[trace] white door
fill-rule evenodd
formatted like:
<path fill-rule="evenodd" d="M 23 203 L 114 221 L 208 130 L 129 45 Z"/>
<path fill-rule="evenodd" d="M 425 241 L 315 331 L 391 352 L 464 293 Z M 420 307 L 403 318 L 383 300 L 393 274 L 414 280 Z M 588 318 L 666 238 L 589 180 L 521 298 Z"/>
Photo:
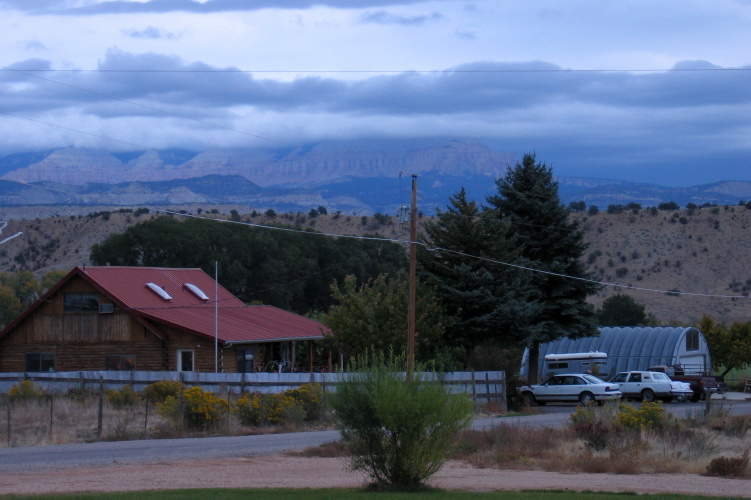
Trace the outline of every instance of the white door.
<path fill-rule="evenodd" d="M 193 350 L 184 349 L 186 350 L 177 350 L 177 372 L 190 372 L 194 371 L 194 354 Z"/>

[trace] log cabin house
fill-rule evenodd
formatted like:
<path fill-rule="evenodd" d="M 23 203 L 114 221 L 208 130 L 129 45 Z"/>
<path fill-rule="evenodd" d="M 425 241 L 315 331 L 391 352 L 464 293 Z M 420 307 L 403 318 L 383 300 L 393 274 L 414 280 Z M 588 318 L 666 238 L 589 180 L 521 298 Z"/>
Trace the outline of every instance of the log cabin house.
<path fill-rule="evenodd" d="M 88 371 L 93 370 L 186 371 L 242 373 L 294 366 L 297 352 L 307 344 L 308 360 L 312 359 L 312 342 L 323 338 L 326 327 L 318 322 L 272 306 L 248 306 L 214 281 L 210 276 L 200 269 L 133 267 L 84 267 L 75 268 L 50 289 L 0 333 L 0 372 Z M 312 371 L 312 362 L 308 362 L 302 369 Z"/>

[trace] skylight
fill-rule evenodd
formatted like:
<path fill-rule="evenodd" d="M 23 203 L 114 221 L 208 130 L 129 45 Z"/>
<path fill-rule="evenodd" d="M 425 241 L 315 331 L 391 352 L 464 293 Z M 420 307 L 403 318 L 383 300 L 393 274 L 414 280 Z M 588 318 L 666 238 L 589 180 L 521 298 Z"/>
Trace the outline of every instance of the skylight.
<path fill-rule="evenodd" d="M 204 301 L 208 301 L 209 297 L 197 286 L 191 283 L 185 283 L 184 286 L 200 299 Z"/>
<path fill-rule="evenodd" d="M 148 282 L 150 283 L 146 283 L 146 286 L 159 296 L 166 301 L 171 301 L 172 297 L 167 293 L 165 289 L 156 284 L 152 282 Z"/>

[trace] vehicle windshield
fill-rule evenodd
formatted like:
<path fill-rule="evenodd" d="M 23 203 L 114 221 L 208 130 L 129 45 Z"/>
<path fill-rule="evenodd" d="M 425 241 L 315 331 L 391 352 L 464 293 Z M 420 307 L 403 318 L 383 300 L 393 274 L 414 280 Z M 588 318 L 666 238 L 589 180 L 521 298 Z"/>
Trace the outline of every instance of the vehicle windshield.
<path fill-rule="evenodd" d="M 606 383 L 601 379 L 599 379 L 599 378 L 589 374 L 583 374 L 582 377 L 590 383 L 597 384 Z"/>

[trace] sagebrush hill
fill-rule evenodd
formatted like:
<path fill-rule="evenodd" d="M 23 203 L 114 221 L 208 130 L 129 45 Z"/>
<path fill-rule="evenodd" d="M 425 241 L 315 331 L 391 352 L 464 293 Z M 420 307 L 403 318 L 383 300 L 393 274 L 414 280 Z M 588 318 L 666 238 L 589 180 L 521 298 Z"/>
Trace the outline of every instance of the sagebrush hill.
<path fill-rule="evenodd" d="M 648 209 L 626 210 L 621 213 L 576 213 L 571 215 L 579 220 L 589 247 L 583 258 L 595 280 L 609 283 L 589 301 L 598 308 L 606 297 L 616 293 L 627 293 L 640 303 L 663 324 L 693 325 L 704 313 L 723 323 L 751 321 L 751 211 L 742 205 L 671 211 Z M 70 215 L 45 218 L 7 220 L 0 237 L 0 271 L 9 272 L 27 269 L 39 274 L 52 270 L 69 270 L 78 265 L 90 264 L 89 255 L 92 245 L 102 242 L 107 236 L 124 231 L 128 226 L 164 214 L 128 209 L 112 212 L 104 210 L 82 215 Z M 275 216 L 240 214 L 241 220 L 261 224 L 282 224 L 334 234 L 355 234 L 377 233 L 388 238 L 408 240 L 408 227 L 392 216 L 316 215 L 298 213 Z M 212 208 L 219 212 L 208 216 L 229 218 L 229 207 L 203 207 L 203 215 Z M 431 219 L 422 216 L 420 225 Z M 19 236 L 2 241 L 20 232 Z"/>

